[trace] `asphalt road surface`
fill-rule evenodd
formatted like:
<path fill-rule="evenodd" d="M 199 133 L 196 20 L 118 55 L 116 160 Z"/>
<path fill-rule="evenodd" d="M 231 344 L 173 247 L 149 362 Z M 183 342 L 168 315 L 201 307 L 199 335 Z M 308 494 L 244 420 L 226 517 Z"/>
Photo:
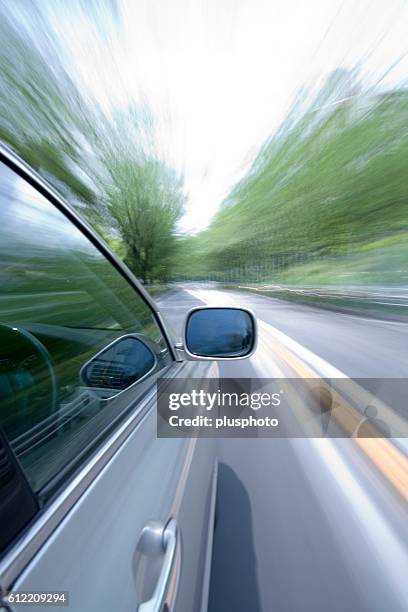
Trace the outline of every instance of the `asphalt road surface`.
<path fill-rule="evenodd" d="M 209 612 L 400 612 L 408 610 L 408 462 L 406 458 L 406 441 L 402 439 L 245 439 L 219 439 L 219 482 Z M 328 378 L 357 377 L 375 378 L 408 377 L 408 326 L 402 323 L 370 319 L 311 308 L 244 292 L 224 291 L 206 285 L 184 285 L 162 296 L 157 302 L 178 336 L 187 310 L 199 304 L 247 306 L 254 311 L 259 321 L 259 347 L 252 358 L 234 363 L 220 363 L 220 376 L 249 377 L 319 376 Z"/>

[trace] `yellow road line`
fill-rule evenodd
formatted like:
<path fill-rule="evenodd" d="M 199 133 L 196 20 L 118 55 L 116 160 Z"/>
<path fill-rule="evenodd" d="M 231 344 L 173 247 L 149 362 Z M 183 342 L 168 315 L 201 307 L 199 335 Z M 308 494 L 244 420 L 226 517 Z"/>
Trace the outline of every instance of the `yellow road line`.
<path fill-rule="evenodd" d="M 359 446 L 376 467 L 387 479 L 404 499 L 408 503 L 408 459 L 400 450 L 384 437 L 363 438 L 353 437 L 354 442 Z M 335 407 L 332 413 L 338 424 L 351 436 L 361 421 L 361 415 L 343 398 L 336 392 L 331 389 L 334 399 Z M 317 373 L 281 344 L 275 344 L 274 350 L 279 356 L 297 375 L 303 378 L 320 378 Z"/>

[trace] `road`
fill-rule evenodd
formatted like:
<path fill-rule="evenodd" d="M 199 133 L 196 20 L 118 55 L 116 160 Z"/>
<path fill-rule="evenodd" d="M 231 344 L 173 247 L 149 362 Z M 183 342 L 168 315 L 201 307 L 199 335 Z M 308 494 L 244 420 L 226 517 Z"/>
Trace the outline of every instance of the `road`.
<path fill-rule="evenodd" d="M 400 612 L 408 610 L 408 464 L 404 453 L 405 441 L 368 439 L 314 439 L 224 439 L 219 441 L 219 477 L 217 519 L 214 545 L 209 612 L 296 612 L 300 611 L 327 612 Z M 167 294 L 157 301 L 178 335 L 187 309 L 200 304 L 238 305 L 250 307 L 258 317 L 260 338 L 257 351 L 251 359 L 234 363 L 220 363 L 221 376 L 260 377 L 316 375 L 334 378 L 347 376 L 374 378 L 408 377 L 408 326 L 404 324 L 370 319 L 311 308 L 244 292 L 224 291 L 208 287 L 189 285 Z"/>

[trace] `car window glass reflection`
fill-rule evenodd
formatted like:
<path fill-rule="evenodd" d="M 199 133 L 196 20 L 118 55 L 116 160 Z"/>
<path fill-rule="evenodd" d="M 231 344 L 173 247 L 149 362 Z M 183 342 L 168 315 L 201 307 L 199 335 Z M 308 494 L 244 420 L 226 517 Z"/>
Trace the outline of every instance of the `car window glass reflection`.
<path fill-rule="evenodd" d="M 133 385 L 147 373 L 155 374 L 171 362 L 167 345 L 149 307 L 121 275 L 71 222 L 44 197 L 4 165 L 0 164 L 0 282 L 2 289 L 0 300 L 0 424 L 10 440 L 33 486 L 37 491 L 90 448 L 114 421 L 122 417 L 137 397 L 144 392 L 147 384 Z M 133 364 L 127 374 L 123 371 L 122 388 L 99 394 L 80 373 L 86 363 L 118 339 L 129 334 L 135 335 L 142 341 L 125 344 L 110 352 L 111 367 L 121 369 L 128 358 Z M 126 377 L 131 386 L 128 394 L 124 385 Z"/>
<path fill-rule="evenodd" d="M 142 339 L 134 335 L 123 337 L 117 340 L 90 360 L 81 370 L 81 377 L 85 385 L 104 398 L 113 396 L 140 381 L 155 368 L 156 362 L 154 350 L 148 346 Z"/>

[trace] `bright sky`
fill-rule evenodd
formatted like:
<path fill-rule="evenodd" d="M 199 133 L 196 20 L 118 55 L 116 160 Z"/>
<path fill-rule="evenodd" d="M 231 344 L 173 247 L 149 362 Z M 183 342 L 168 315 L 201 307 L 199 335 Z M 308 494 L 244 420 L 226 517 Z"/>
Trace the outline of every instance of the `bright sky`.
<path fill-rule="evenodd" d="M 364 58 L 364 73 L 376 79 L 407 51 L 408 4 L 403 0 L 121 0 L 123 23 L 119 30 L 108 8 L 96 2 L 99 27 L 75 10 L 70 2 L 59 4 L 54 16 L 54 24 L 70 50 L 77 74 L 105 107 L 126 107 L 130 101 L 145 100 L 151 108 L 157 123 L 157 136 L 160 147 L 168 162 L 184 175 L 188 204 L 180 226 L 183 231 L 194 232 L 206 227 L 227 193 L 248 167 L 265 139 L 278 127 L 299 87 L 306 83 L 320 84 L 330 71 L 339 66 L 352 66 Z M 407 58 L 385 77 L 391 84 L 407 78 Z"/>

